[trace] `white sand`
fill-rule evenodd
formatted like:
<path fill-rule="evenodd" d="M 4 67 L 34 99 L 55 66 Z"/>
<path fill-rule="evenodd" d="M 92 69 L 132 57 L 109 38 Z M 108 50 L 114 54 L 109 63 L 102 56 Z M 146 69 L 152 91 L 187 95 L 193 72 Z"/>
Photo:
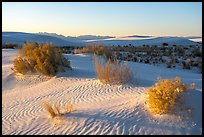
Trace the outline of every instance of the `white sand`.
<path fill-rule="evenodd" d="M 166 134 L 202 134 L 202 75 L 194 72 L 174 69 L 170 69 L 131 62 L 129 63 L 131 68 L 134 72 L 135 79 L 128 84 L 116 86 L 104 85 L 98 81 L 95 74 L 91 56 L 89 55 L 66 55 L 71 61 L 72 70 L 59 74 L 55 77 L 51 78 L 47 78 L 43 76 L 36 75 L 14 76 L 11 69 L 12 65 L 12 61 L 17 55 L 17 50 L 2 50 L 2 84 L 3 88 L 2 95 L 2 134 L 46 134 L 88 134 L 92 135 L 99 134 L 137 134 L 135 135 L 157 134 L 161 135 Z M 184 113 L 180 116 L 172 115 L 166 115 L 155 117 L 151 116 L 146 108 L 144 94 L 147 88 L 155 82 L 158 76 L 162 76 L 164 78 L 170 78 L 176 76 L 180 76 L 185 83 L 195 82 L 197 86 L 196 90 L 190 90 L 186 96 L 186 106 L 192 108 L 192 114 Z M 74 110 L 72 113 L 63 115 L 63 122 L 52 126 L 46 112 L 40 103 L 44 99 L 51 101 L 57 101 L 62 105 L 71 100 Z"/>

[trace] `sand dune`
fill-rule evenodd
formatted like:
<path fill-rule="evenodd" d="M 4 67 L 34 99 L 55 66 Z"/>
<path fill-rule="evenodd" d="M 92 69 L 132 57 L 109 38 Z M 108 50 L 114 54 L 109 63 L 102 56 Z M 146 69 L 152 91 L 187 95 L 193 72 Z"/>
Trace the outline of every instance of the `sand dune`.
<path fill-rule="evenodd" d="M 56 135 L 61 134 L 74 134 L 72 135 L 87 134 L 91 135 L 100 134 L 115 134 L 122 135 L 157 134 L 202 134 L 202 104 L 202 75 L 189 72 L 178 73 L 183 77 L 190 78 L 189 83 L 194 77 L 198 79 L 197 83 L 201 91 L 197 90 L 193 90 L 185 97 L 197 100 L 190 105 L 195 109 L 191 115 L 183 112 L 181 116 L 171 115 L 166 115 L 155 117 L 150 115 L 145 105 L 144 93 L 145 93 L 148 86 L 144 86 L 141 81 L 145 81 L 147 78 L 147 85 L 152 84 L 155 80 L 157 68 L 152 70 L 153 77 L 151 76 L 143 78 L 141 73 L 138 72 L 140 77 L 124 85 L 116 85 L 114 86 L 101 84 L 97 79 L 95 74 L 91 56 L 89 55 L 64 55 L 71 60 L 71 65 L 74 69 L 58 74 L 57 76 L 50 78 L 43 76 L 30 74 L 23 76 L 22 75 L 14 76 L 11 69 L 12 65 L 12 60 L 17 54 L 16 50 L 2 50 L 2 83 L 3 87 L 2 96 L 2 134 L 25 134 L 29 135 L 36 134 L 45 135 L 52 134 Z M 47 116 L 47 114 L 41 103 L 44 99 L 50 102 L 58 101 L 62 106 L 69 101 L 73 104 L 74 111 L 62 116 L 63 120 L 64 121 L 53 126 Z M 160 68 L 168 74 L 176 75 L 178 72 L 172 72 L 172 70 Z M 133 69 L 142 64 L 129 64 Z M 155 66 L 148 66 L 153 68 Z"/>

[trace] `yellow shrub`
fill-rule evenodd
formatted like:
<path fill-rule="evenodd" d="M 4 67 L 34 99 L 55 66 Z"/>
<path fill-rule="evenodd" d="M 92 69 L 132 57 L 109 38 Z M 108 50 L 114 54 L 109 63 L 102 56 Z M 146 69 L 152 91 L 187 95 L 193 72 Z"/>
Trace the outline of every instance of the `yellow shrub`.
<path fill-rule="evenodd" d="M 56 106 L 52 107 L 48 102 L 44 101 L 42 105 L 43 105 L 44 109 L 47 111 L 48 115 L 49 118 L 53 118 L 57 116 L 61 116 L 60 111 L 59 113 L 59 108 L 56 109 Z"/>
<path fill-rule="evenodd" d="M 18 58 L 14 59 L 14 62 L 13 60 L 15 70 L 14 71 L 22 74 L 26 74 L 28 71 L 32 71 L 33 70 L 31 66 L 28 62 L 28 60 L 27 62 L 24 58 L 20 57 L 16 57 Z"/>
<path fill-rule="evenodd" d="M 70 62 L 62 56 L 62 54 L 55 48 L 47 44 L 41 44 L 28 42 L 23 45 L 22 49 L 19 50 L 19 52 L 21 56 L 16 59 L 14 59 L 14 71 L 17 72 L 24 74 L 29 71 L 36 72 L 51 76 L 55 75 L 59 70 L 63 70 L 63 68 L 62 66 L 66 67 L 70 67 Z"/>
<path fill-rule="evenodd" d="M 174 111 L 173 110 L 176 106 L 176 104 L 179 98 L 182 94 L 182 92 L 185 92 L 187 88 L 195 88 L 195 84 L 194 83 L 189 85 L 185 84 L 184 85 L 179 77 L 175 77 L 177 78 L 167 79 L 161 79 L 153 86 L 148 89 L 146 93 L 147 103 L 148 106 L 150 110 L 153 114 L 159 114 L 166 113 Z"/>

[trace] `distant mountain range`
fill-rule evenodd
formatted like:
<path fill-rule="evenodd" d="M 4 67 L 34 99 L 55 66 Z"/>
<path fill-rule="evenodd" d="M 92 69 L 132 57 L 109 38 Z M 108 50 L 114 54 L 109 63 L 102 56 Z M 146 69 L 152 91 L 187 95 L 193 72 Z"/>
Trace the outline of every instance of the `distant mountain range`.
<path fill-rule="evenodd" d="M 35 33 L 15 32 L 2 32 L 2 43 L 6 43 L 7 42 L 20 44 L 20 45 L 26 41 L 32 41 L 40 43 L 49 43 L 58 46 L 84 46 L 90 44 L 102 44 L 107 46 L 116 45 L 124 46 L 127 45 L 137 46 L 148 45 L 156 45 L 160 46 L 164 43 L 168 43 L 168 45 L 179 45 L 183 46 L 188 45 L 201 45 L 203 41 L 199 42 L 193 41 L 193 39 L 201 39 L 202 37 L 193 36 L 191 37 L 164 37 L 144 36 L 136 35 L 120 37 L 106 36 L 85 35 L 83 35 L 76 37 L 67 36 L 59 35 L 55 33 L 49 33 L 45 32 Z"/>
<path fill-rule="evenodd" d="M 77 41 L 72 42 L 65 39 L 60 38 L 56 36 L 42 34 L 38 33 L 40 34 L 31 33 L 17 32 L 2 32 L 2 43 L 10 42 L 20 44 L 20 45 L 26 41 L 31 41 L 41 43 L 47 43 L 52 44 L 58 46 L 74 46 L 79 45 L 77 46 L 82 46 L 85 44 Z"/>

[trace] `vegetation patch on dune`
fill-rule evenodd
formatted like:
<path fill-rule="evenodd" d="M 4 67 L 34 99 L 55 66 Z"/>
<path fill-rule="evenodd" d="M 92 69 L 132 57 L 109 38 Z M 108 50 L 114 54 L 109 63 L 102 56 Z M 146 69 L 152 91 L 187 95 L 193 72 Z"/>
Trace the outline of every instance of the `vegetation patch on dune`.
<path fill-rule="evenodd" d="M 105 63 L 100 63 L 95 54 L 94 56 L 95 68 L 98 79 L 103 83 L 108 84 L 123 84 L 127 82 L 132 79 L 132 73 L 127 63 L 123 65 L 124 64 L 120 64 L 118 60 L 111 61 L 109 58 Z"/>
<path fill-rule="evenodd" d="M 23 47 L 19 50 L 20 56 L 16 58 L 15 58 L 13 62 L 14 66 L 14 72 L 17 73 L 25 74 L 30 71 L 31 72 L 35 72 L 43 74 L 49 76 L 54 76 L 57 72 L 62 71 L 64 71 L 64 67 L 66 67 L 70 68 L 70 62 L 65 58 L 62 55 L 56 48 L 48 44 L 40 44 L 32 42 L 28 42 L 23 45 Z"/>
<path fill-rule="evenodd" d="M 181 79 L 182 78 L 176 77 L 176 78 L 168 79 L 159 79 L 158 82 L 155 83 L 155 85 L 149 88 L 146 93 L 147 103 L 148 106 L 152 114 L 162 114 L 171 112 L 177 107 L 179 102 L 181 101 L 182 93 L 186 91 L 189 88 L 195 89 L 195 85 L 194 83 L 190 84 L 184 84 Z M 182 101 L 180 105 L 184 105 L 182 103 Z"/>
<path fill-rule="evenodd" d="M 43 107 L 46 111 L 48 114 L 48 118 L 50 118 L 52 123 L 52 125 L 54 125 L 58 123 L 61 123 L 63 121 L 62 117 L 64 114 L 71 113 L 73 110 L 73 105 L 69 102 L 63 105 L 65 106 L 62 107 L 61 108 L 59 103 L 55 103 L 51 104 L 46 101 L 43 101 L 42 103 Z"/>

